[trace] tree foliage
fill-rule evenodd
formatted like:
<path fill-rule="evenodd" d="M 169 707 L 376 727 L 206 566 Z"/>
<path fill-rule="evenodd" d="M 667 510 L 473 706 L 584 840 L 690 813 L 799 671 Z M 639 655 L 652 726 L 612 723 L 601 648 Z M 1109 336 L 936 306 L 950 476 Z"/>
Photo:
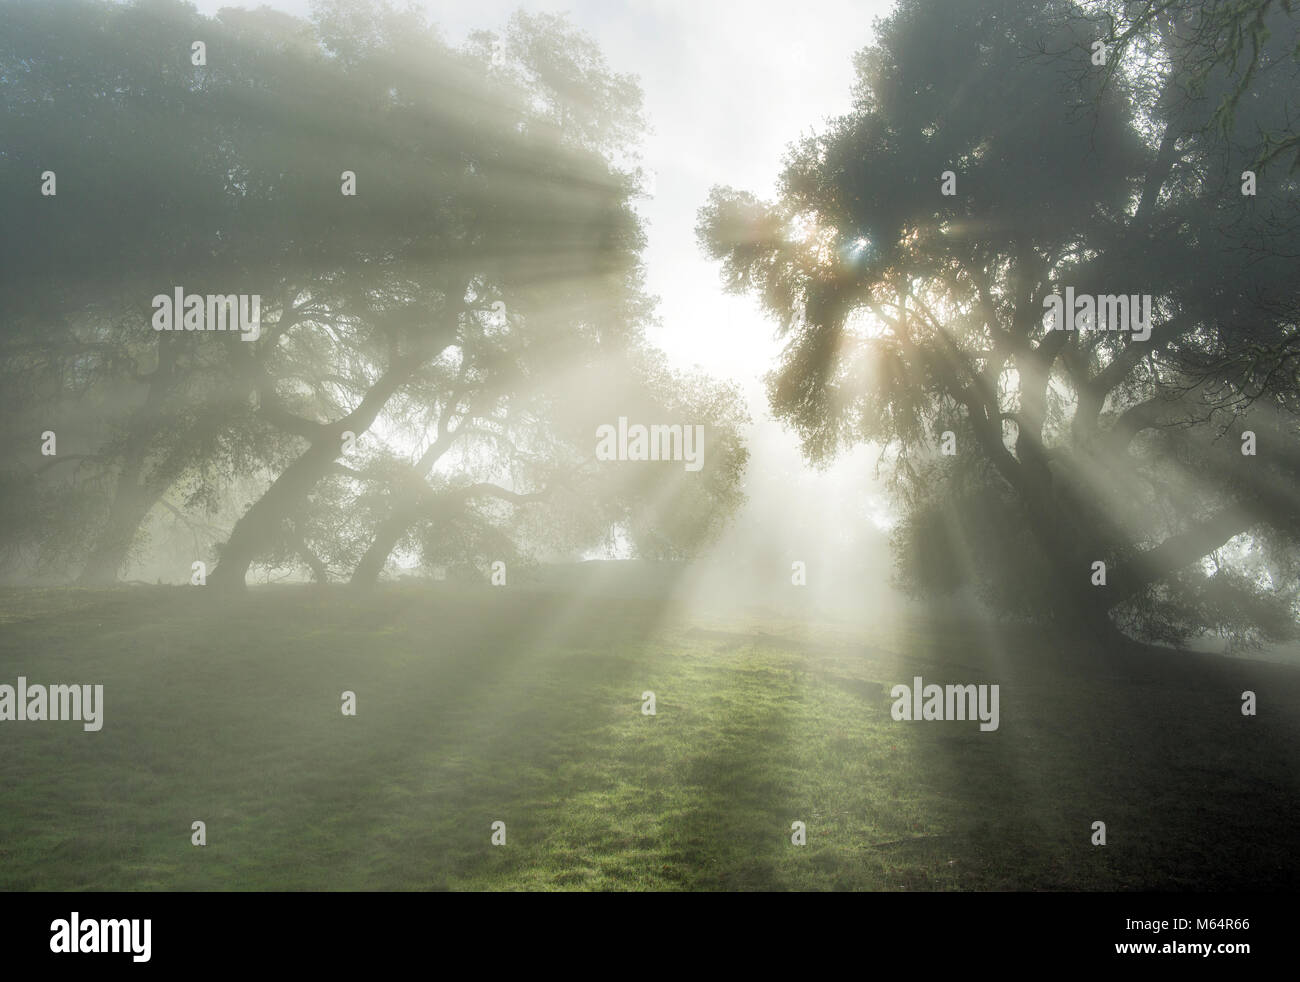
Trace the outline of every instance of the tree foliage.
<path fill-rule="evenodd" d="M 1092 22 L 1072 3 L 989 0 L 959 5 L 910 0 L 877 25 L 877 43 L 858 55 L 854 110 L 792 147 L 773 203 L 730 189 L 716 189 L 700 213 L 699 236 L 732 290 L 755 291 L 782 324 L 787 347 L 768 381 L 773 410 L 797 430 L 810 457 L 823 460 L 856 441 L 879 442 L 890 454 L 906 519 L 898 541 L 903 584 L 927 594 L 969 584 L 1004 612 L 1109 630 L 1112 623 L 1164 640 L 1207 629 L 1275 634 L 1294 600 L 1294 583 L 1279 569 L 1234 579 L 1234 591 L 1283 615 L 1254 621 L 1246 606 L 1225 602 L 1227 581 L 1207 569 L 1230 543 L 1260 550 L 1292 543 L 1297 530 L 1297 287 L 1293 258 L 1300 253 L 1296 184 L 1282 174 L 1260 184 L 1256 197 L 1241 194 L 1241 139 L 1220 139 L 1208 124 L 1235 81 L 1225 74 L 1201 74 L 1194 50 L 1155 33 L 1143 39 L 1162 53 L 1140 72 L 1114 76 L 1094 63 Z M 1045 304 L 1068 287 L 1083 295 L 1151 296 L 1151 333 L 1102 317 L 1088 330 L 1054 330 Z M 1297 83 L 1282 73 L 1260 73 L 1234 114 L 1230 136 L 1282 127 Z M 1245 429 L 1268 449 L 1251 458 L 1240 453 Z M 937 438 L 949 430 L 956 438 L 957 456 L 940 456 Z M 1106 587 L 1092 587 L 1089 571 L 1097 560 L 1107 564 Z M 943 194 L 944 172 L 955 179 L 955 194 Z"/>

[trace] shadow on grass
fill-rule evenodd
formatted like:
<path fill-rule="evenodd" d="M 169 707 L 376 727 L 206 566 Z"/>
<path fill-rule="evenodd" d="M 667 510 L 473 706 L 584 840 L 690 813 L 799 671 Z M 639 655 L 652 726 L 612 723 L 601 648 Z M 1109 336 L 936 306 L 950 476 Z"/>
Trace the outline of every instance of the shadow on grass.
<path fill-rule="evenodd" d="M 962 887 L 978 889 L 1105 890 L 1294 890 L 1297 877 L 1287 861 L 1300 842 L 1292 817 L 1300 800 L 1300 777 L 1294 754 L 1300 691 L 1300 671 L 1271 664 L 1138 647 L 1123 652 L 1091 650 L 1079 644 L 1053 642 L 1033 631 L 1005 627 L 974 645 L 968 628 L 959 636 L 934 620 L 926 644 L 954 651 L 954 661 L 976 657 L 990 668 L 977 680 L 964 669 L 925 682 L 998 682 L 1001 686 L 1000 730 L 982 734 L 974 724 L 960 722 L 898 723 L 911 729 L 918 770 L 944 796 L 953 837 L 929 853 L 931 863 L 952 855 L 963 871 Z M 1253 718 L 1241 716 L 1241 693 L 1248 688 L 1267 694 L 1268 710 Z M 1095 821 L 1105 822 L 1106 845 L 1092 845 Z"/>

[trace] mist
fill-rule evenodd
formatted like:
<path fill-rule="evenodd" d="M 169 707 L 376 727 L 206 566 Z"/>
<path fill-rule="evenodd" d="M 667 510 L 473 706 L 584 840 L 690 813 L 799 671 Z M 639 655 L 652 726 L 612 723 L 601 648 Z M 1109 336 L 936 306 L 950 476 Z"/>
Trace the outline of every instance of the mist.
<path fill-rule="evenodd" d="M 0 885 L 6 893 L 207 894 L 618 891 L 1098 894 L 1293 891 L 1300 689 L 1300 113 L 1294 5 L 1272 1 L 989 0 L 782 4 L 417 4 L 348 0 L 238 7 L 173 0 L 14 0 L 0 7 L 0 506 Z M 49 951 L 84 953 L 68 906 Z"/>

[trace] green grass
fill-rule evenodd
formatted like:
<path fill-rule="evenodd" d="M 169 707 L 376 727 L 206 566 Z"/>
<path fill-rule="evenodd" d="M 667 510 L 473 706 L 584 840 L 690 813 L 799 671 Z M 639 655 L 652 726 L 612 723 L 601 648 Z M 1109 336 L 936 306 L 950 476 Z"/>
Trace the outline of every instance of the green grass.
<path fill-rule="evenodd" d="M 195 587 L 0 592 L 0 683 L 104 683 L 105 727 L 95 734 L 72 722 L 0 722 L 0 888 L 8 890 L 542 890 L 899 890 L 1294 889 L 1300 778 L 1300 670 L 1186 653 L 1116 657 L 1064 649 L 1034 633 L 924 617 L 868 626 L 761 618 L 708 622 L 683 616 L 661 602 L 522 590 L 391 587 L 368 596 L 314 587 L 253 589 L 246 598 L 225 601 Z M 975 722 L 894 722 L 889 688 L 918 674 L 927 681 L 1000 683 L 1001 728 L 982 734 Z M 1258 692 L 1260 716 L 1241 717 L 1240 692 Z M 207 822 L 208 846 L 190 845 L 193 820 Z M 358 716 L 340 714 L 342 691 L 357 692 Z M 1090 845 L 1092 821 L 1107 822 L 1108 845 Z M 807 822 L 808 845 L 791 845 L 792 821 Z M 505 821 L 508 844 L 492 847 L 490 824 Z M 642 716 L 640 694 L 655 691 L 658 715 Z"/>

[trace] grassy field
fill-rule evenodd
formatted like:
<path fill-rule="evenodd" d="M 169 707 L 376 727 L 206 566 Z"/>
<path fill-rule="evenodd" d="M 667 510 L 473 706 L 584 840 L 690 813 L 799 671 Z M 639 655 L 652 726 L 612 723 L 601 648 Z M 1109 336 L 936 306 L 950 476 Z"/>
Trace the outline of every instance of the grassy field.
<path fill-rule="evenodd" d="M 485 889 L 904 890 L 1295 889 L 1300 797 L 1300 669 L 1182 652 L 1123 656 L 1064 650 L 1032 631 L 914 617 L 872 625 L 761 616 L 703 619 L 651 599 L 439 586 L 392 586 L 366 597 L 336 588 L 266 587 L 229 601 L 192 587 L 0 592 L 0 683 L 104 683 L 105 726 L 95 734 L 72 722 L 0 722 L 0 888 L 7 890 L 368 890 Z M 894 722 L 890 688 L 919 674 L 927 681 L 1000 683 L 1000 729 L 984 734 L 974 722 Z M 1242 690 L 1258 692 L 1259 716 L 1240 715 Z M 206 821 L 208 845 L 190 845 L 192 821 Z M 341 715 L 342 691 L 356 691 L 358 716 Z M 791 845 L 792 821 L 807 822 L 807 846 Z M 1089 844 L 1094 820 L 1107 823 L 1107 846 Z M 641 714 L 642 691 L 656 692 L 657 716 Z M 492 822 L 506 822 L 507 844 L 490 844 Z"/>

